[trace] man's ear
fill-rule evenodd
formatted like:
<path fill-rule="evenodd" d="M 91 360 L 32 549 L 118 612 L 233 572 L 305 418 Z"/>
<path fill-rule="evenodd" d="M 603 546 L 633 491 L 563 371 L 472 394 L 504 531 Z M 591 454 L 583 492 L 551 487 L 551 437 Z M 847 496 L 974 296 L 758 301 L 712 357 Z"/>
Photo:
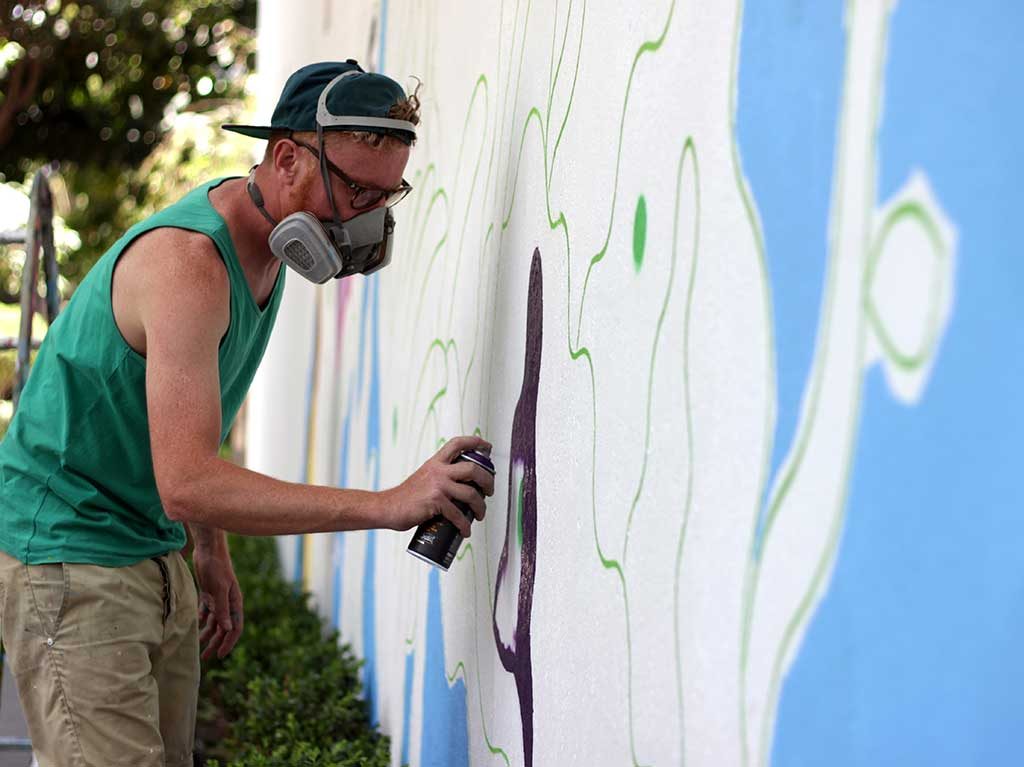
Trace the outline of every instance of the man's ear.
<path fill-rule="evenodd" d="M 295 143 L 284 138 L 275 144 L 272 155 L 274 171 L 280 185 L 285 186 L 291 186 L 295 184 L 298 176 L 299 168 L 298 148 Z"/>

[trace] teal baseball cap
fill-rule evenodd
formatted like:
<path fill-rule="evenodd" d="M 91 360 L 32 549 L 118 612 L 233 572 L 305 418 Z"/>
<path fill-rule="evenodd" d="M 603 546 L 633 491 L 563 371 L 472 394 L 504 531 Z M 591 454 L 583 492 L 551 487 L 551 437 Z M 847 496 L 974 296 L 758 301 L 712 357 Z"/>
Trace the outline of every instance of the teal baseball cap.
<path fill-rule="evenodd" d="M 257 138 L 268 139 L 274 131 L 315 132 L 320 127 L 324 130 L 364 131 L 394 136 L 408 145 L 416 138 L 416 126 L 411 121 L 392 119 L 388 115 L 393 106 L 407 97 L 401 84 L 382 74 L 366 72 L 353 58 L 342 62 L 320 62 L 304 66 L 292 74 L 286 82 L 273 113 L 270 126 L 228 124 L 221 126 L 226 130 Z"/>

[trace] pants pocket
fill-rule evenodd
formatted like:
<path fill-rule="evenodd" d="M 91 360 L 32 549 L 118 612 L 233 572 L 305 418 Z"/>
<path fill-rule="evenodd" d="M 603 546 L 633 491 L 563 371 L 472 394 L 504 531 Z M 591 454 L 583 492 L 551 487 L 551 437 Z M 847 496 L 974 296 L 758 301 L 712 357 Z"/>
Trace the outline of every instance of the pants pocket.
<path fill-rule="evenodd" d="M 25 565 L 24 570 L 27 586 L 26 591 L 30 600 L 31 619 L 26 621 L 25 628 L 27 632 L 53 639 L 59 632 L 69 592 L 69 579 L 67 567 L 62 562 L 53 564 Z"/>

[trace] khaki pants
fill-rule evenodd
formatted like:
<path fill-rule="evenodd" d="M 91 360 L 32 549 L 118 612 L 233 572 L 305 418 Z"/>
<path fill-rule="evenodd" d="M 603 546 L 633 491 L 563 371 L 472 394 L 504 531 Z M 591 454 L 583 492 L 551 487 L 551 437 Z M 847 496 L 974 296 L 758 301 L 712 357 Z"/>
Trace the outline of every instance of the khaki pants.
<path fill-rule="evenodd" d="M 0 625 L 8 663 L 15 679 L 39 767 L 191 767 L 199 676 L 199 657 L 196 588 L 183 558 L 178 551 L 126 567 L 113 568 L 73 563 L 26 565 L 0 551 Z"/>

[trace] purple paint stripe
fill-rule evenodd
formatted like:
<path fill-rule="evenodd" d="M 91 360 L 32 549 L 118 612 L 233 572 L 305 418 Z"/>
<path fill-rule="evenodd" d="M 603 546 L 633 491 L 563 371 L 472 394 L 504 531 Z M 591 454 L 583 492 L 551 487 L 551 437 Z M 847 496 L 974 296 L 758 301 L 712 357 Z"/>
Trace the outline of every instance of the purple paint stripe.
<path fill-rule="evenodd" d="M 533 692 L 530 630 L 535 572 L 537 532 L 536 417 L 542 350 L 543 301 L 542 266 L 539 248 L 535 250 L 532 258 L 527 302 L 527 322 L 523 384 L 513 419 L 510 453 L 507 520 L 505 539 L 497 570 L 492 623 L 498 655 L 504 668 L 515 676 L 521 714 L 525 767 L 533 767 Z M 501 641 L 496 614 L 500 591 L 506 580 L 510 549 L 518 544 L 518 513 L 519 489 L 512 486 L 513 465 L 523 465 L 522 520 L 522 549 L 520 554 L 519 592 L 516 602 L 518 609 L 512 650 Z"/>

